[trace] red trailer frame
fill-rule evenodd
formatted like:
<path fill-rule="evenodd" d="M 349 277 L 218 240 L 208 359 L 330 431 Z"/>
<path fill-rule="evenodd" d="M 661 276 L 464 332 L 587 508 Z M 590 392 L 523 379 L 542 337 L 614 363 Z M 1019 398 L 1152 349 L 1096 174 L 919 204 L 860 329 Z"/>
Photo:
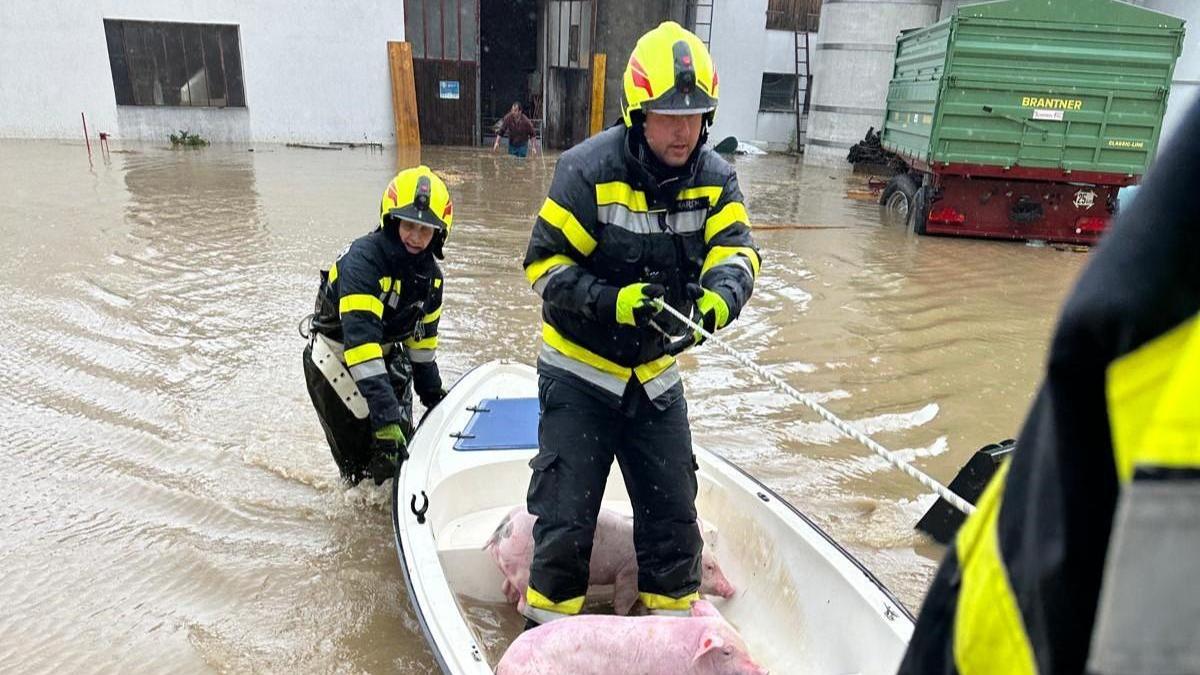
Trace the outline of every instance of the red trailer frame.
<path fill-rule="evenodd" d="M 912 168 L 906 177 L 913 192 L 908 201 L 915 229 L 918 233 L 1018 240 L 1037 240 L 1076 244 L 1094 244 L 1104 232 L 1117 209 L 1118 188 L 1138 183 L 1138 177 L 1131 175 L 1038 168 L 959 164 L 930 165 L 906 156 Z M 906 189 L 896 177 L 891 181 L 882 201 L 886 203 L 890 194 Z"/>

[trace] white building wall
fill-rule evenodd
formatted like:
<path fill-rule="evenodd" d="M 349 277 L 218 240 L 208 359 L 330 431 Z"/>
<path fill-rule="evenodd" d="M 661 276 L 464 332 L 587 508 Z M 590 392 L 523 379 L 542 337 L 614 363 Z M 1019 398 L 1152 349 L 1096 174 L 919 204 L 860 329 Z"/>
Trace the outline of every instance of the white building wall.
<path fill-rule="evenodd" d="M 758 111 L 763 73 L 795 73 L 795 38 L 791 31 L 766 29 L 767 0 L 714 0 L 712 35 L 710 47 L 720 75 L 720 108 L 710 137 L 714 143 L 730 136 L 773 150 L 786 150 L 797 132 L 794 113 Z"/>
<path fill-rule="evenodd" d="M 727 136 L 734 136 L 740 140 L 752 140 L 756 134 L 758 108 L 766 46 L 765 34 L 767 0 L 714 0 L 710 48 L 720 79 L 719 108 L 709 137 L 714 144 Z"/>
<path fill-rule="evenodd" d="M 333 2 L 318 0 L 55 0 L 2 0 L 0 8 L 0 137 L 51 138 L 78 138 L 82 135 L 80 112 L 86 113 L 90 132 L 109 131 L 117 138 L 165 140 L 170 132 L 184 127 L 213 141 L 359 141 L 394 142 L 394 127 L 386 42 L 404 39 L 403 3 L 396 0 L 360 0 Z M 116 106 L 103 23 L 104 18 L 134 20 L 234 24 L 239 27 L 246 109 Z"/>
<path fill-rule="evenodd" d="M 794 144 L 797 133 L 795 113 L 772 111 L 759 111 L 757 116 L 756 131 L 753 137 L 755 143 L 770 150 L 779 151 L 786 151 Z M 791 74 L 796 72 L 796 39 L 793 31 L 779 30 L 765 30 L 765 45 L 762 73 L 778 73 Z M 815 41 L 815 34 L 810 34 L 810 50 Z M 802 97 L 803 93 L 798 90 L 797 95 Z"/>
<path fill-rule="evenodd" d="M 763 52 L 762 72 L 787 73 L 793 73 L 796 67 L 795 58 L 795 39 L 793 31 L 783 30 L 764 30 L 765 48 Z"/>

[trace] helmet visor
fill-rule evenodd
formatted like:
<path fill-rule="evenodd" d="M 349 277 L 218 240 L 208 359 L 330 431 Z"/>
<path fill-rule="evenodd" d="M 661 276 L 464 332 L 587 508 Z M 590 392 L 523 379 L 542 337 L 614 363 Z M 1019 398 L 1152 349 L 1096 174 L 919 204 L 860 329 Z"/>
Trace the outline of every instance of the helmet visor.
<path fill-rule="evenodd" d="M 714 111 L 717 106 L 717 100 L 713 98 L 698 88 L 694 88 L 689 94 L 682 94 L 678 89 L 674 88 L 656 99 L 644 103 L 641 108 L 645 111 L 669 115 L 681 115 L 702 114 Z"/>
<path fill-rule="evenodd" d="M 415 205 L 411 204 L 406 206 L 398 208 L 392 208 L 387 211 L 386 216 L 389 220 L 402 220 L 407 221 L 439 231 L 445 229 L 445 224 L 433 214 L 431 210 L 427 209 L 419 209 Z"/>

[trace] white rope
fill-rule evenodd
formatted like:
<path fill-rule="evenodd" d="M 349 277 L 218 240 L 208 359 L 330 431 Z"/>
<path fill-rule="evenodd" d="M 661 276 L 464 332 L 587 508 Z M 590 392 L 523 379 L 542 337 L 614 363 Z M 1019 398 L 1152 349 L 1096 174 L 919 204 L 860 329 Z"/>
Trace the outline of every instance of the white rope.
<path fill-rule="evenodd" d="M 734 348 L 718 338 L 668 304 L 662 302 L 662 308 L 721 348 L 741 363 L 777 387 L 782 391 L 811 409 L 844 434 L 861 443 L 904 473 L 913 478 L 964 513 L 969 515 L 975 511 L 974 506 L 939 482 L 911 465 L 895 453 L 887 449 L 839 418 L 816 401 L 795 389 L 781 379 L 739 352 Z"/>

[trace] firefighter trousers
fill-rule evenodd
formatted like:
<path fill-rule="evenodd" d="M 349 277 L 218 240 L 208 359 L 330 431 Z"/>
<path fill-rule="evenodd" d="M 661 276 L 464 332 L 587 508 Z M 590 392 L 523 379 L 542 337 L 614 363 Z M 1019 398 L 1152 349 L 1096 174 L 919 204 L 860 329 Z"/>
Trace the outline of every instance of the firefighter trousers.
<path fill-rule="evenodd" d="M 353 486 L 368 476 L 367 468 L 371 461 L 371 449 L 374 438 L 369 418 L 359 419 L 350 410 L 314 362 L 312 356 L 312 342 L 303 351 L 303 364 L 308 391 L 336 463 L 343 478 Z M 400 406 L 401 426 L 406 438 L 411 438 L 413 430 L 413 411 L 412 368 L 403 348 L 398 344 L 384 357 L 390 381 Z"/>
<path fill-rule="evenodd" d="M 615 408 L 571 383 L 543 376 L 539 378 L 539 454 L 529 463 L 533 470 L 527 496 L 528 509 L 537 519 L 533 532 L 535 550 L 530 572 L 530 588 L 556 604 L 580 599 L 586 595 L 590 556 L 598 514 L 613 458 L 619 464 L 633 508 L 639 591 L 677 599 L 699 591 L 702 542 L 695 505 L 698 469 L 692 449 L 686 402 L 681 392 L 665 410 L 658 410 L 638 387 L 634 404 Z"/>

